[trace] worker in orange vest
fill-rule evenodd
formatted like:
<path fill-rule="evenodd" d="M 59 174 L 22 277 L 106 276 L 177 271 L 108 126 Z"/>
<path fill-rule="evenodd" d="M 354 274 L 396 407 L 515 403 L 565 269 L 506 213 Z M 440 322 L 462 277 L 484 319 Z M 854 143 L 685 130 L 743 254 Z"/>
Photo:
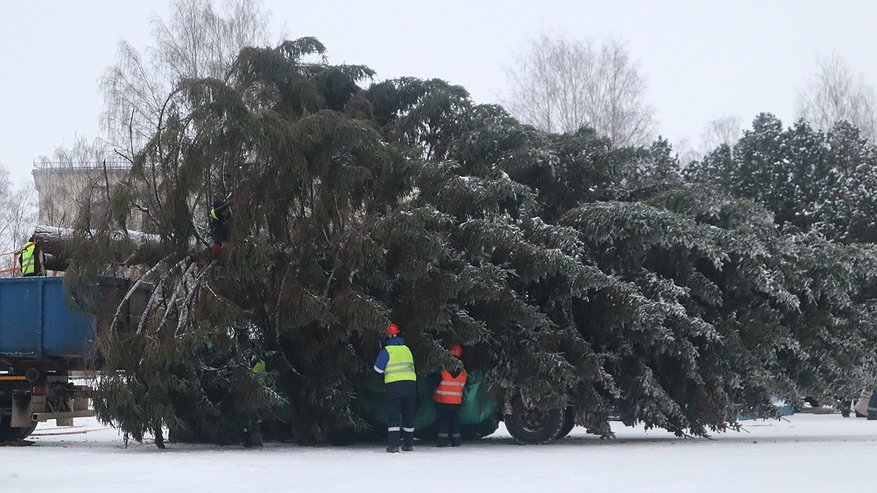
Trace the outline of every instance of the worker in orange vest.
<path fill-rule="evenodd" d="M 450 444 L 453 447 L 459 446 L 461 441 L 461 432 L 459 414 L 463 396 L 463 392 L 467 377 L 465 370 L 460 366 L 451 370 L 442 370 L 441 380 L 433 395 L 437 411 L 437 447 L 446 447 Z M 462 347 L 458 344 L 452 344 L 448 350 L 458 359 L 462 357 Z"/>

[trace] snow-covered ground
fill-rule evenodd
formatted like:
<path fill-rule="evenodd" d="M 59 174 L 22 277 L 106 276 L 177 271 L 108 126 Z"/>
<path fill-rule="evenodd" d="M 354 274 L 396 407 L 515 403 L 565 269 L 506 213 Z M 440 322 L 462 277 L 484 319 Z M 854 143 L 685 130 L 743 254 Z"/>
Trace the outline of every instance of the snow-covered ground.
<path fill-rule="evenodd" d="M 79 420 L 77 427 L 66 429 L 43 425 L 35 433 L 33 447 L 0 447 L 0 493 L 39 492 L 185 492 L 253 492 L 272 493 L 301 491 L 412 492 L 432 491 L 533 492 L 780 492 L 850 491 L 870 491 L 873 481 L 869 472 L 877 459 L 877 422 L 831 415 L 795 415 L 780 421 L 745 421 L 745 431 L 718 435 L 714 440 L 680 439 L 662 431 L 647 431 L 612 423 L 618 439 L 605 441 L 576 429 L 569 437 L 547 446 L 517 446 L 503 428 L 489 438 L 454 449 L 441 449 L 419 442 L 415 452 L 390 455 L 377 443 L 340 447 L 306 447 L 284 444 L 269 444 L 259 451 L 234 447 L 174 445 L 163 451 L 150 444 L 131 444 L 126 450 L 118 433 L 92 420 Z"/>

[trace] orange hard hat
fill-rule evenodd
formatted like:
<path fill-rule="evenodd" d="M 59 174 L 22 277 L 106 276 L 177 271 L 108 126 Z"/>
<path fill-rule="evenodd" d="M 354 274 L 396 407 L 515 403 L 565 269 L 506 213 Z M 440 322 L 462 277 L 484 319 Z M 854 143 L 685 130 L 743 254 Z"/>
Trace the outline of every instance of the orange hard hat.
<path fill-rule="evenodd" d="M 387 328 L 387 335 L 392 336 L 397 336 L 400 332 L 399 328 L 398 327 L 395 323 L 390 323 L 388 327 Z"/>
<path fill-rule="evenodd" d="M 459 358 L 462 356 L 462 348 L 460 344 L 454 343 L 449 347 L 449 351 L 456 357 Z"/>

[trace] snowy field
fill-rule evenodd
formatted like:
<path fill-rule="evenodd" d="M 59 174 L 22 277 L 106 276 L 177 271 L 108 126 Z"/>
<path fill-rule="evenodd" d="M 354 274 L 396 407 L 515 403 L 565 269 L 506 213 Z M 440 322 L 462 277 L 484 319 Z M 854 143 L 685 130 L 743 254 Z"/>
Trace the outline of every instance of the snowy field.
<path fill-rule="evenodd" d="M 341 447 L 305 447 L 283 444 L 269 444 L 262 450 L 248 450 L 238 447 L 171 445 L 164 452 L 148 444 L 125 447 L 117 432 L 89 419 L 78 420 L 77 427 L 67 429 L 43 425 L 35 431 L 34 445 L 25 447 L 0 447 L 0 493 L 59 492 L 256 492 L 271 493 L 305 491 L 408 492 L 442 491 L 561 492 L 796 492 L 870 490 L 873 480 L 867 473 L 877 459 L 877 422 L 831 415 L 798 414 L 781 421 L 745 421 L 745 431 L 718 435 L 714 440 L 680 439 L 662 431 L 646 431 L 613 423 L 618 439 L 600 440 L 577 428 L 569 437 L 547 446 L 517 446 L 503 428 L 489 438 L 454 449 L 440 449 L 420 442 L 414 452 L 390 455 L 378 443 Z"/>

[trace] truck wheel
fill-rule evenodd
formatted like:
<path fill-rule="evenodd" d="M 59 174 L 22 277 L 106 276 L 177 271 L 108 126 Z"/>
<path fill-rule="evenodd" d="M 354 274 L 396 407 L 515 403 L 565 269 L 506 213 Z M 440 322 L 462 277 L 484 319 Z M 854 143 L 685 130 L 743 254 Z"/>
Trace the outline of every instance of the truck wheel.
<path fill-rule="evenodd" d="M 0 442 L 8 442 L 20 440 L 30 436 L 36 427 L 37 423 L 33 423 L 30 427 L 16 427 L 14 428 L 10 426 L 11 416 L 0 416 Z"/>
<path fill-rule="evenodd" d="M 575 426 L 575 408 L 571 407 L 567 407 L 564 412 L 563 419 L 564 417 L 563 425 L 555 438 L 556 439 L 561 439 L 567 436 L 572 430 Z"/>
<path fill-rule="evenodd" d="M 19 433 L 18 440 L 22 440 L 30 436 L 38 425 L 38 422 L 32 422 L 34 423 L 30 426 L 25 428 L 18 428 L 16 429 L 21 430 Z"/>
<path fill-rule="evenodd" d="M 511 414 L 504 415 L 504 421 L 509 432 L 514 439 L 525 444 L 542 444 L 550 442 L 558 435 L 564 424 L 564 412 L 559 409 L 542 409 L 534 407 L 526 407 L 518 396 L 511 401 Z"/>

